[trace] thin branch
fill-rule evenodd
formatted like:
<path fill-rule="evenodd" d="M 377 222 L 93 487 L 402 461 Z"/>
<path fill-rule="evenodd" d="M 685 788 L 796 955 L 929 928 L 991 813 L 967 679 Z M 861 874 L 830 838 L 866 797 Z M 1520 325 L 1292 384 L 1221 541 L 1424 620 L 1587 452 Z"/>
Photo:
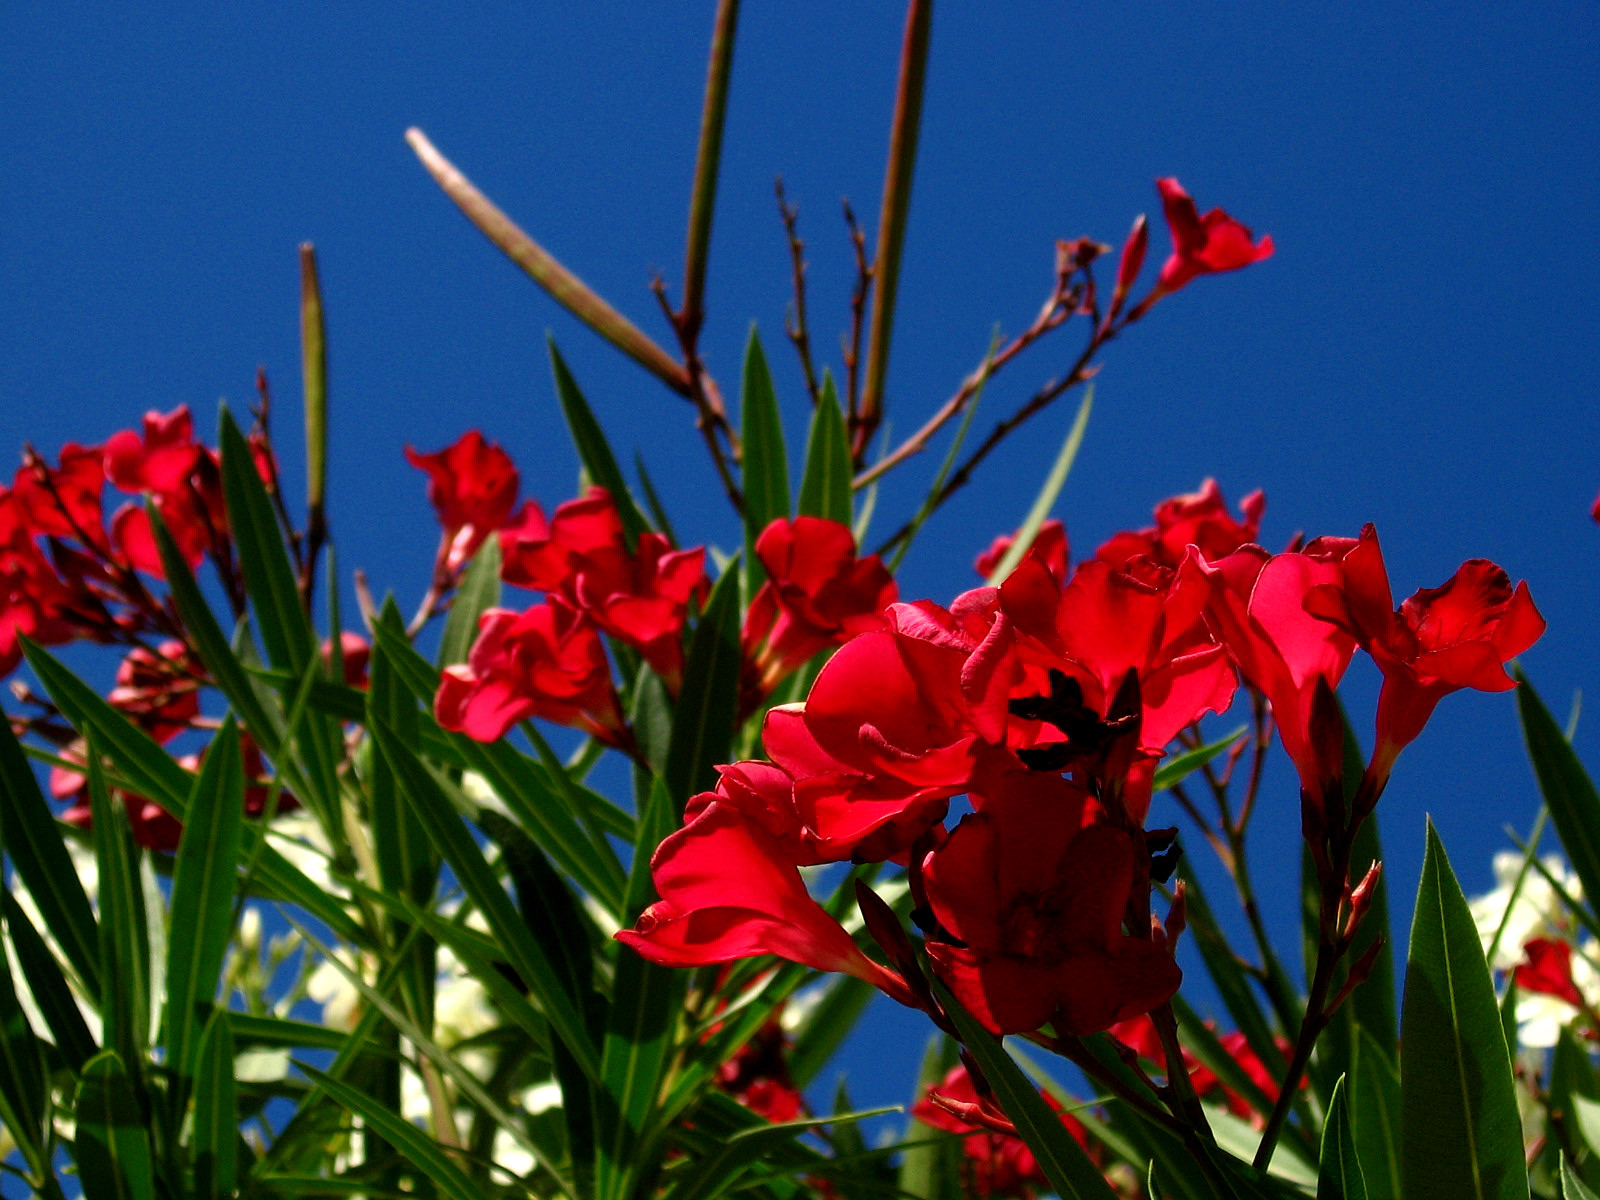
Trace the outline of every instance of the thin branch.
<path fill-rule="evenodd" d="M 794 295 L 794 308 L 786 322 L 786 331 L 798 354 L 813 407 L 820 403 L 820 390 L 813 361 L 807 323 L 805 242 L 799 237 L 797 226 L 798 210 L 788 203 L 780 176 L 775 183 L 776 196 L 791 255 Z"/>
<path fill-rule="evenodd" d="M 842 205 L 844 217 L 849 233 L 855 258 L 856 277 L 851 296 L 851 326 L 842 352 L 846 371 L 846 409 L 849 428 L 854 431 L 860 421 L 860 362 L 867 304 L 871 294 L 874 271 L 867 252 L 865 235 L 847 199 Z M 858 466 L 865 459 L 864 447 L 859 453 L 852 448 L 852 461 Z"/>
<path fill-rule="evenodd" d="M 973 397 L 998 371 L 1046 334 L 1062 326 L 1078 308 L 1079 299 L 1076 292 L 1063 289 L 1059 283 L 1031 326 L 969 373 L 958 389 L 924 425 L 893 450 L 856 477 L 852 487 L 859 489 L 885 474 L 904 461 L 925 449 L 929 441 L 950 421 L 962 413 Z"/>
<path fill-rule="evenodd" d="M 433 146 L 420 129 L 412 128 L 405 134 L 409 144 L 442 189 L 485 236 L 561 304 L 602 337 L 660 379 L 673 392 L 689 398 L 693 389 L 688 370 L 610 305 L 512 221 Z"/>
<path fill-rule="evenodd" d="M 920 128 L 933 7 L 932 0 L 911 0 L 907 15 L 879 225 L 875 269 L 877 284 L 868 348 L 867 369 L 853 445 L 855 456 L 861 459 L 883 416 L 884 390 L 897 292 Z"/>

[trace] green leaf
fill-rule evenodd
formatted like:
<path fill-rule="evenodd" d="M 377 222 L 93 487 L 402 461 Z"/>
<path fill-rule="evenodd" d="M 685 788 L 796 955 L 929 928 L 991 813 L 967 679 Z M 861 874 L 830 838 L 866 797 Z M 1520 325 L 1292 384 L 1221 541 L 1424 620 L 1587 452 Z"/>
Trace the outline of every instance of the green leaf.
<path fill-rule="evenodd" d="M 1529 1193 L 1511 1063 L 1501 1028 L 1491 978 L 1472 916 L 1431 821 L 1421 883 L 1412 930 L 1404 996 L 1400 1070 L 1402 1086 L 1402 1169 L 1407 1197 L 1447 1196 L 1470 1200 L 1527 1200 Z"/>
<path fill-rule="evenodd" d="M 94 916 L 83 887 L 32 769 L 8 721 L 0 720 L 0 827 L 0 837 L 18 875 L 37 904 L 41 918 L 92 996 L 100 990 L 99 949 Z"/>
<path fill-rule="evenodd" d="M 630 552 L 636 548 L 639 536 L 648 529 L 648 524 L 635 504 L 602 428 L 552 339 L 548 343 L 558 399 L 583 466 L 592 481 L 610 493 L 621 518 L 626 544 Z"/>
<path fill-rule="evenodd" d="M 95 1056 L 84 1068 L 73 1107 L 76 1127 L 75 1156 L 86 1200 L 154 1200 L 155 1191 L 153 1158 L 141 1107 L 123 1063 L 114 1051 L 107 1050 Z"/>
<path fill-rule="evenodd" d="M 440 732 L 445 744 L 458 753 L 460 764 L 481 774 L 515 817 L 562 869 L 613 913 L 620 913 L 625 876 L 614 850 L 601 838 L 591 837 L 575 822 L 572 797 L 587 799 L 591 794 L 563 779 L 559 788 L 544 767 L 528 758 L 503 739 L 492 743 L 479 743 L 462 734 Z M 399 681 L 419 697 L 431 702 L 439 687 L 440 672 L 392 630 L 385 621 L 375 626 L 375 640 L 381 643 Z M 428 713 L 417 713 L 418 724 L 425 731 L 438 728 Z M 616 832 L 627 838 L 626 821 Z"/>
<path fill-rule="evenodd" d="M 451 603 L 440 642 L 438 665 L 443 667 L 466 662 L 472 645 L 478 634 L 479 619 L 484 612 L 498 605 L 501 597 L 501 551 L 498 537 L 492 536 L 484 541 L 469 565 Z"/>
<path fill-rule="evenodd" d="M 203 665 L 242 723 L 269 759 L 277 760 L 283 732 L 282 711 L 274 711 L 266 694 L 249 676 L 212 611 L 184 557 L 156 507 L 147 501 L 146 507 L 171 594 L 184 627 Z"/>
<path fill-rule="evenodd" d="M 857 1121 L 895 1111 L 893 1107 L 793 1121 L 780 1124 L 761 1124 L 719 1139 L 710 1152 L 677 1175 L 673 1188 L 668 1194 L 669 1200 L 713 1200 L 733 1188 L 749 1168 L 768 1160 L 776 1150 L 794 1141 L 798 1133 L 824 1126 L 833 1126 L 845 1120 Z"/>
<path fill-rule="evenodd" d="M 222 967 L 231 938 L 244 800 L 244 784 L 237 727 L 230 716 L 212 740 L 195 785 L 174 870 L 166 986 L 165 1039 L 167 1062 L 180 1080 L 192 1079 L 207 1011 L 216 998 Z"/>
<path fill-rule="evenodd" d="M 392 894 L 405 896 L 419 905 L 427 905 L 433 895 L 439 874 L 439 863 L 425 831 L 412 807 L 401 801 L 393 774 L 384 755 L 375 755 L 370 773 L 371 842 L 381 888 Z M 397 681 L 389 650 L 396 638 L 404 638 L 404 623 L 392 599 L 386 602 L 377 623 L 393 636 L 379 639 L 372 652 L 367 706 L 369 723 L 382 721 L 411 746 L 417 743 L 418 715 L 415 697 Z M 421 1028 L 432 1029 L 437 970 L 433 944 L 427 937 L 415 937 L 406 953 L 402 981 L 411 1011 Z M 406 940 L 410 928 L 403 923 L 395 923 L 390 930 L 395 945 Z"/>
<path fill-rule="evenodd" d="M 135 847 L 124 806 L 113 803 L 105 785 L 98 747 L 92 734 L 87 743 L 87 773 L 99 884 L 100 921 L 98 929 L 103 987 L 99 999 L 105 1044 L 136 1069 L 148 1049 L 152 998 L 149 930 Z"/>
<path fill-rule="evenodd" d="M 874 986 L 854 976 L 840 974 L 831 976 L 824 993 L 806 1012 L 804 1018 L 794 1034 L 788 1062 L 791 1078 L 795 1086 L 803 1088 L 810 1084 L 834 1058 L 878 992 Z"/>
<path fill-rule="evenodd" d="M 238 1175 L 238 1115 L 237 1088 L 234 1075 L 234 1045 L 228 1012 L 219 1008 L 212 1015 L 201 1041 L 194 1089 L 193 1148 L 197 1196 L 227 1197 L 234 1193 Z"/>
<path fill-rule="evenodd" d="M 22 1150 L 31 1169 L 39 1178 L 46 1178 L 51 1170 L 46 1139 L 47 1114 L 50 1102 L 43 1049 L 20 1004 L 10 970 L 0 968 L 0 1124 Z M 0 946 L 0 966 L 4 965 L 4 949 Z"/>
<path fill-rule="evenodd" d="M 1274 1079 L 1281 1079 L 1287 1070 L 1287 1064 L 1264 1012 L 1253 983 L 1216 919 L 1197 877 L 1188 863 L 1180 858 L 1178 871 L 1186 886 L 1186 909 L 1188 925 L 1204 963 L 1236 1028 L 1241 1032 Z"/>
<path fill-rule="evenodd" d="M 1567 855 L 1587 897 L 1600 897 L 1600 793 L 1580 762 L 1569 741 L 1520 667 L 1514 671 L 1520 685 L 1517 690 L 1518 710 L 1527 747 L 1542 794 Z"/>
<path fill-rule="evenodd" d="M 1563 1153 L 1559 1165 L 1559 1172 L 1562 1200 L 1600 1200 L 1600 1195 L 1590 1188 L 1576 1175 Z"/>
<path fill-rule="evenodd" d="M 798 514 L 816 516 L 849 526 L 853 516 L 853 502 L 851 456 L 845 421 L 831 372 L 824 371 L 819 400 L 813 411 L 808 432 L 805 467 L 798 500 Z"/>
<path fill-rule="evenodd" d="M 409 1160 L 413 1167 L 440 1189 L 441 1193 L 459 1200 L 484 1200 L 484 1190 L 464 1173 L 437 1143 L 412 1124 L 347 1083 L 303 1063 L 296 1063 L 298 1067 L 341 1105 L 367 1123 Z"/>
<path fill-rule="evenodd" d="M 341 1029 L 331 1029 L 322 1025 L 285 1018 L 262 1016 L 233 1011 L 229 1014 L 231 1030 L 236 1046 L 242 1049 L 257 1047 L 272 1048 L 286 1047 L 338 1051 L 342 1049 L 350 1035 Z"/>
<path fill-rule="evenodd" d="M 511 964 L 541 1002 L 550 1024 L 588 1076 L 597 1078 L 600 1063 L 582 1015 L 562 985 L 560 973 L 530 934 L 477 844 L 442 791 L 441 786 L 398 736 L 379 720 L 371 728 L 379 750 L 389 762 L 402 789 L 443 860 L 449 864 L 467 895 L 477 905 Z"/>
<path fill-rule="evenodd" d="M 1345 1081 L 1342 1077 L 1335 1085 L 1323 1130 L 1321 1160 L 1317 1184 L 1317 1200 L 1367 1200 L 1368 1195 L 1352 1136 L 1350 1118 L 1347 1109 Z"/>
<path fill-rule="evenodd" d="M 219 417 L 222 480 L 229 522 L 236 542 L 247 591 L 257 617 L 257 624 L 271 664 L 299 677 L 316 656 L 317 645 L 314 631 L 303 607 L 293 567 L 272 502 L 259 473 L 252 448 L 225 405 Z"/>
<path fill-rule="evenodd" d="M 961 1200 L 964 1194 L 961 1184 L 963 1153 L 961 1143 L 953 1136 L 913 1117 L 909 1121 L 905 1140 L 908 1144 L 903 1154 L 897 1181 L 899 1191 L 918 1200 Z M 942 1033 L 936 1033 L 930 1039 L 922 1061 L 912 1105 L 921 1100 L 959 1061 L 957 1042 Z"/>
<path fill-rule="evenodd" d="M 620 947 L 603 1046 L 601 1078 L 615 1108 L 610 1125 L 598 1147 L 597 1193 L 603 1200 L 628 1195 L 632 1183 L 655 1164 L 643 1161 L 641 1142 L 658 1106 L 689 973 L 649 962 L 627 947 Z M 625 918 L 629 927 L 656 897 L 649 865 L 654 847 L 676 827 L 676 807 L 658 776 L 646 805 L 627 894 Z"/>
<path fill-rule="evenodd" d="M 1364 1164 L 1368 1191 L 1373 1200 L 1400 1200 L 1402 1193 L 1401 1139 L 1401 1090 L 1400 1079 L 1389 1049 L 1381 1045 L 1364 1026 L 1358 1029 L 1348 1089 L 1348 1110 L 1358 1159 Z"/>
<path fill-rule="evenodd" d="M 1017 530 L 1010 547 L 985 581 L 991 586 L 997 586 L 1014 570 L 1031 547 L 1039 529 L 1054 506 L 1069 475 L 1083 441 L 1093 403 L 1094 389 L 1092 383 L 1086 389 L 1077 413 L 1053 465 L 1021 526 Z"/>
<path fill-rule="evenodd" d="M 28 990 L 43 1017 L 68 1068 L 76 1075 L 100 1048 L 90 1033 L 76 999 L 59 963 L 9 890 L 0 890 L 0 907 Z"/>
<path fill-rule="evenodd" d="M 743 484 L 746 550 L 744 567 L 749 579 L 751 596 L 765 575 L 755 551 L 756 542 L 771 520 L 790 517 L 790 492 L 785 440 L 780 408 L 767 361 L 756 329 L 752 327 L 746 348 L 743 369 L 742 410 Z"/>
<path fill-rule="evenodd" d="M 193 778 L 155 740 L 128 720 L 47 651 L 24 638 L 19 638 L 30 666 L 71 725 L 81 734 L 95 733 L 102 751 L 109 757 L 133 790 L 153 800 L 182 821 Z M 12 785 L 13 772 L 6 770 L 7 787 Z M 7 743 L 0 738 L 0 756 Z"/>
<path fill-rule="evenodd" d="M 962 1040 L 993 1089 L 996 1100 L 1034 1154 L 1042 1170 L 1062 1200 L 1115 1199 L 1104 1178 L 1044 1098 L 1002 1048 L 1001 1043 L 964 1009 L 944 985 L 935 978 L 932 986 L 953 1021 Z"/>
<path fill-rule="evenodd" d="M 1154 793 L 1166 790 L 1183 781 L 1189 775 L 1225 752 L 1245 734 L 1247 727 L 1242 726 L 1222 738 L 1177 755 L 1161 764 L 1155 773 L 1153 783 Z"/>
<path fill-rule="evenodd" d="M 666 785 L 679 813 L 690 796 L 715 785 L 715 764 L 726 761 L 736 723 L 741 665 L 739 591 L 738 572 L 731 564 L 714 588 L 691 640 L 664 773 Z"/>

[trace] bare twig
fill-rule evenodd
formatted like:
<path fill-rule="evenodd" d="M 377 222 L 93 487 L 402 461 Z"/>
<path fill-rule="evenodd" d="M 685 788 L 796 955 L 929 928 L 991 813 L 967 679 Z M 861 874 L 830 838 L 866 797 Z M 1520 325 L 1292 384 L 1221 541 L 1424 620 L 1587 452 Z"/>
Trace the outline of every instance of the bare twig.
<path fill-rule="evenodd" d="M 856 277 L 851 296 L 851 324 L 843 349 L 843 358 L 846 370 L 846 410 L 849 429 L 853 431 L 859 424 L 861 348 L 865 326 L 866 307 L 871 294 L 874 271 L 867 252 L 865 233 L 860 227 L 851 205 L 846 199 L 842 204 L 844 218 L 849 232 L 855 259 Z M 854 465 L 859 466 L 866 455 L 852 451 Z"/>
<path fill-rule="evenodd" d="M 807 321 L 805 244 L 797 233 L 798 210 L 788 203 L 781 178 L 776 179 L 775 190 L 780 213 L 785 229 L 791 256 L 794 293 L 794 308 L 786 322 L 786 331 L 798 354 L 813 407 L 820 403 L 820 391 L 811 351 Z"/>

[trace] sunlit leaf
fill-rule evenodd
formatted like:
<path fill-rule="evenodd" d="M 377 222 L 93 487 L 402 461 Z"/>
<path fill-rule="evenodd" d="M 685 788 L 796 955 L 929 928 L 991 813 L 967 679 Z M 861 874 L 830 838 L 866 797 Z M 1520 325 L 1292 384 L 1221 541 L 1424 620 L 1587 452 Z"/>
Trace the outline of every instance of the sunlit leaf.
<path fill-rule="evenodd" d="M 1472 1200 L 1527 1200 L 1529 1193 L 1510 1057 L 1502 1034 L 1492 981 L 1473 919 L 1431 822 L 1407 965 L 1400 1058 L 1403 1191 L 1408 1197 L 1437 1195 Z"/>

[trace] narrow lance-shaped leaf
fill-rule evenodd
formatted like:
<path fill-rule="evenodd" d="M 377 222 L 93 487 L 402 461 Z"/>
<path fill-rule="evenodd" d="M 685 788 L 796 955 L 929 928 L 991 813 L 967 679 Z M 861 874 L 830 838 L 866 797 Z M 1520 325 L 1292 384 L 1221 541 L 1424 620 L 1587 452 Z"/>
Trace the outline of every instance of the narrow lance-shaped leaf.
<path fill-rule="evenodd" d="M 615 1108 L 598 1147 L 597 1194 L 604 1200 L 627 1193 L 629 1183 L 651 1165 L 643 1161 L 640 1141 L 658 1103 L 688 973 L 648 962 L 630 949 L 619 947 L 612 1003 L 608 1015 L 600 1074 Z M 625 919 L 630 926 L 655 896 L 649 862 L 656 846 L 676 827 L 676 809 L 662 781 L 657 776 L 645 808 L 627 894 Z"/>
<path fill-rule="evenodd" d="M 49 1100 L 43 1049 L 19 1002 L 10 970 L 0 970 L 0 1123 L 21 1149 L 32 1171 L 42 1179 L 52 1170 L 46 1146 L 46 1110 Z M 3 948 L 0 948 L 0 965 L 3 965 Z"/>
<path fill-rule="evenodd" d="M 138 1100 L 125 1067 L 114 1051 L 107 1050 L 96 1056 L 85 1067 L 75 1099 L 74 1116 L 76 1129 L 75 1156 L 86 1200 L 153 1200 L 155 1195 L 153 1158 L 148 1135 Z"/>
<path fill-rule="evenodd" d="M 824 371 L 819 400 L 812 413 L 807 440 L 805 468 L 798 499 L 798 514 L 814 516 L 849 525 L 853 516 L 853 476 L 848 436 L 835 382 L 830 372 Z"/>
<path fill-rule="evenodd" d="M 746 348 L 743 373 L 742 413 L 743 479 L 746 554 L 744 563 L 752 596 L 765 575 L 755 552 L 756 541 L 771 521 L 790 516 L 790 493 L 785 439 L 780 408 L 771 374 L 757 331 L 752 327 Z"/>
<path fill-rule="evenodd" d="M 296 1063 L 297 1067 L 304 1072 L 338 1103 L 365 1121 L 407 1158 L 416 1169 L 445 1195 L 458 1200 L 483 1200 L 484 1193 L 446 1153 L 438 1143 L 396 1113 L 382 1106 L 358 1089 L 333 1076 L 303 1063 Z"/>
<path fill-rule="evenodd" d="M 1399 1076 L 1392 1057 L 1393 1045 L 1382 1047 L 1366 1027 L 1358 1029 L 1348 1093 L 1348 1109 L 1357 1156 L 1363 1164 L 1369 1196 L 1374 1200 L 1402 1200 L 1401 1137 L 1401 1092 Z"/>
<path fill-rule="evenodd" d="M 237 728 L 230 717 L 212 740 L 193 791 L 174 870 L 172 914 L 167 970 L 166 1048 L 168 1064 L 182 1081 L 192 1078 L 206 1013 L 216 996 L 221 970 L 231 936 L 244 798 L 244 785 Z"/>
<path fill-rule="evenodd" d="M 1447 1196 L 1470 1200 L 1527 1200 L 1529 1193 L 1510 1057 L 1501 1030 L 1493 985 L 1473 918 L 1431 821 L 1412 934 L 1404 995 L 1400 1069 L 1402 1092 L 1401 1130 L 1404 1191 L 1408 1197 Z"/>
<path fill-rule="evenodd" d="M 302 604 L 295 574 L 273 505 L 259 474 L 252 448 L 225 405 L 219 419 L 223 485 L 230 525 L 237 544 L 247 590 L 270 661 L 274 666 L 291 671 L 298 678 L 315 654 L 315 636 Z"/>
<path fill-rule="evenodd" d="M 537 942 L 531 936 L 470 833 L 426 767 L 384 723 L 375 720 L 372 730 L 380 752 L 388 759 L 403 792 L 412 805 L 442 859 L 450 865 L 464 890 L 481 911 L 511 964 L 531 989 L 540 997 L 552 1027 L 588 1076 L 598 1076 L 599 1061 L 583 1017 L 560 982 L 561 976 Z"/>
<path fill-rule="evenodd" d="M 75 1075 L 101 1049 L 91 1034 L 61 965 L 9 890 L 0 890 L 0 906 L 23 979 L 68 1069 Z"/>
<path fill-rule="evenodd" d="M 268 757 L 276 760 L 283 734 L 282 708 L 263 695 L 232 648 L 180 550 L 155 505 L 147 501 L 146 508 L 172 597 L 190 640 L 207 671 L 250 734 Z"/>
<path fill-rule="evenodd" d="M 94 916 L 74 866 L 38 782 L 8 721 L 0 721 L 0 820 L 0 837 L 17 873 L 35 901 L 43 921 L 92 995 L 98 992 L 100 984 L 98 942 Z"/>
<path fill-rule="evenodd" d="M 150 1021 L 150 986 L 149 935 L 136 851 L 123 806 L 114 805 L 104 781 L 96 739 L 91 733 L 87 743 L 87 773 L 98 875 L 100 912 L 99 933 L 103 987 L 100 998 L 105 1044 L 136 1070 L 149 1045 Z"/>
<path fill-rule="evenodd" d="M 900 1191 L 919 1200 L 961 1200 L 964 1194 L 961 1184 L 962 1145 L 954 1136 L 912 1118 L 908 1122 L 906 1141 L 911 1143 L 903 1153 L 897 1181 Z M 924 1096 L 929 1088 L 939 1083 L 959 1060 L 956 1043 L 944 1034 L 936 1033 L 930 1040 L 921 1064 L 913 1104 Z"/>
<path fill-rule="evenodd" d="M 1517 702 L 1524 735 L 1541 792 L 1567 854 L 1587 896 L 1600 897 L 1600 794 L 1562 730 L 1520 667 L 1515 672 L 1518 681 Z"/>
<path fill-rule="evenodd" d="M 581 461 L 591 480 L 611 493 L 622 523 L 626 544 L 630 552 L 636 548 L 639 536 L 648 529 L 648 524 L 634 502 L 605 434 L 555 343 L 551 337 L 549 348 L 558 399 Z"/>
<path fill-rule="evenodd" d="M 202 1036 L 194 1090 L 193 1132 L 192 1139 L 197 1195 L 227 1197 L 234 1193 L 238 1175 L 238 1112 L 233 1039 L 229 1013 L 219 1009 L 212 1016 Z"/>
<path fill-rule="evenodd" d="M 1092 385 L 1086 389 L 1077 413 L 1053 465 L 1022 524 L 1018 529 L 1009 548 L 989 576 L 987 582 L 991 586 L 998 585 L 1014 570 L 1032 545 L 1040 527 L 1054 506 L 1070 473 L 1084 438 L 1093 404 L 1094 390 Z"/>
<path fill-rule="evenodd" d="M 1324 1126 L 1316 1200 L 1367 1200 L 1368 1194 L 1352 1136 L 1346 1094 L 1345 1080 L 1341 1078 L 1335 1085 Z"/>
<path fill-rule="evenodd" d="M 440 642 L 439 665 L 443 667 L 466 662 L 472 645 L 478 634 L 479 619 L 485 611 L 499 604 L 501 595 L 500 565 L 501 559 L 499 538 L 492 536 L 484 541 L 469 565 L 451 603 Z"/>
<path fill-rule="evenodd" d="M 1004 1050 L 1000 1042 L 966 1011 L 944 985 L 936 979 L 932 982 L 939 1000 L 950 1015 L 961 1038 L 991 1086 L 997 1101 L 1035 1156 L 1042 1170 L 1062 1200 L 1113 1200 L 1113 1193 L 1100 1173 L 1048 1103 Z"/>
<path fill-rule="evenodd" d="M 731 563 L 714 589 L 691 640 L 664 775 L 668 789 L 679 813 L 690 796 L 715 785 L 715 764 L 726 761 L 737 713 L 741 661 L 738 571 Z"/>

